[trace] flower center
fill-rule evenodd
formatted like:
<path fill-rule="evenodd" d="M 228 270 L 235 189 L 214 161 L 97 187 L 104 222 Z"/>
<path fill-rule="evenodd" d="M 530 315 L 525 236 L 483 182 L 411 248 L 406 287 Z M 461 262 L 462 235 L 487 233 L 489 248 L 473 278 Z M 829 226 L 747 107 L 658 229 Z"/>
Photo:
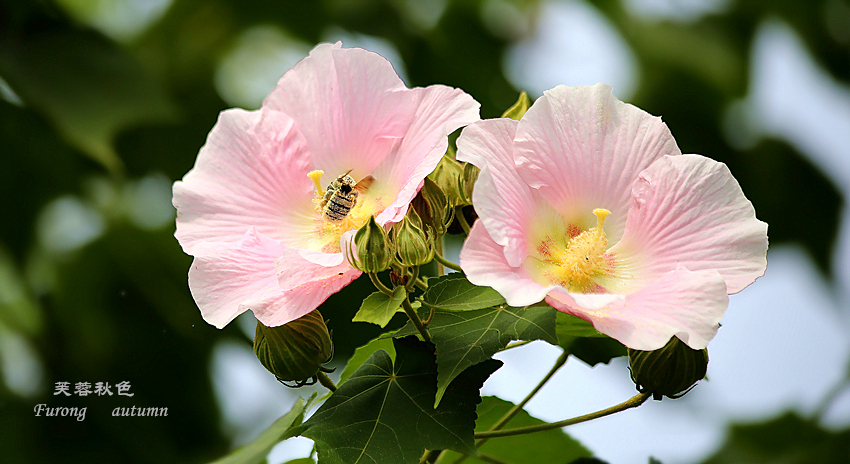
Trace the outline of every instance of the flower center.
<path fill-rule="evenodd" d="M 315 237 L 311 237 L 316 249 L 328 253 L 335 253 L 340 252 L 340 239 L 346 231 L 360 228 L 368 219 L 372 215 L 376 213 L 376 205 L 374 200 L 364 197 L 351 176 L 346 173 L 339 176 L 324 189 L 320 181 L 325 171 L 315 170 L 307 174 L 313 182 L 315 193 L 314 203 L 317 215 L 315 222 L 317 228 Z"/>
<path fill-rule="evenodd" d="M 612 257 L 606 253 L 608 243 L 603 227 L 605 219 L 611 212 L 605 209 L 596 209 L 592 212 L 598 218 L 596 227 L 576 234 L 566 241 L 555 242 L 552 238 L 547 236 L 537 248 L 538 258 L 546 264 L 544 274 L 551 283 L 557 283 L 572 292 L 583 293 L 597 293 L 605 291 L 598 283 L 597 279 L 611 274 L 613 269 Z"/>

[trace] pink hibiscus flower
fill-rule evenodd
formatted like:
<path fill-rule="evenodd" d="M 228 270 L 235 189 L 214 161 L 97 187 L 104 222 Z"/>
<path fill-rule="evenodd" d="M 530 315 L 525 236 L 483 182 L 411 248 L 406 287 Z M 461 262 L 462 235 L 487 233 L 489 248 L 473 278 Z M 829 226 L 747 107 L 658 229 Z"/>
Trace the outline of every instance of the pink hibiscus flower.
<path fill-rule="evenodd" d="M 482 168 L 472 199 L 480 219 L 475 223 L 461 251 L 460 264 L 471 282 L 496 288 L 512 306 L 530 305 L 544 299 L 556 309 L 587 319 L 601 332 L 636 350 L 660 349 L 674 335 L 694 349 L 703 349 L 716 332 L 729 301 L 727 294 L 738 292 L 765 273 L 768 225 L 756 219 L 754 209 L 725 165 L 698 155 L 682 155 L 664 122 L 611 96 L 611 87 L 599 84 L 591 87 L 557 87 L 543 94 L 520 121 L 504 119 L 484 120 L 466 127 L 459 138 L 457 158 Z"/>
<path fill-rule="evenodd" d="M 436 85 L 408 90 L 385 59 L 363 49 L 344 49 L 338 44 L 321 44 L 282 77 L 259 111 L 233 109 L 222 112 L 197 158 L 194 168 L 173 186 L 173 205 L 178 209 L 176 237 L 186 253 L 195 257 L 189 273 L 189 287 L 206 321 L 220 329 L 248 308 L 267 326 L 278 326 L 305 315 L 362 273 L 349 265 L 342 252 L 356 230 L 373 215 L 381 226 L 401 221 L 410 203 L 447 148 L 447 134 L 478 119 L 479 104 L 461 90 Z"/>

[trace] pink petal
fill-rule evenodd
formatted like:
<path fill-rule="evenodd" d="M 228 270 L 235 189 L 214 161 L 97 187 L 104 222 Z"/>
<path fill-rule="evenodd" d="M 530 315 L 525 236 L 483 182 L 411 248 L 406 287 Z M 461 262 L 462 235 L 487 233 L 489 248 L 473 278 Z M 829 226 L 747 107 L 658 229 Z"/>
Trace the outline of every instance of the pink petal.
<path fill-rule="evenodd" d="M 667 127 L 661 120 L 631 105 L 623 103 L 612 96 L 610 86 L 598 84 L 593 86 L 568 87 L 560 86 L 548 91 L 532 105 L 518 126 L 515 142 L 515 157 L 518 172 L 532 188 L 536 188 L 567 221 L 584 229 L 595 226 L 595 218 L 589 213 L 596 208 L 604 208 L 612 211 L 606 222 L 605 229 L 610 242 L 614 243 L 622 236 L 630 200 L 631 187 L 640 172 L 661 156 L 681 154 Z"/>
<path fill-rule="evenodd" d="M 218 328 L 222 328 L 245 310 L 252 310 L 257 318 L 267 326 L 281 325 L 305 315 L 320 305 L 323 301 L 359 276 L 360 272 L 347 267 L 325 267 L 301 259 L 298 253 L 260 234 L 253 227 L 237 243 L 200 243 L 195 248 L 196 256 L 189 273 L 189 286 L 205 320 Z M 276 262 L 287 263 L 279 269 L 276 273 Z"/>
<path fill-rule="evenodd" d="M 296 128 L 306 139 L 313 161 L 313 169 L 320 169 L 333 176 L 352 170 L 351 175 L 358 180 L 370 174 L 390 152 L 396 140 L 404 136 L 414 117 L 416 108 L 408 91 L 387 60 L 376 54 L 362 49 L 352 48 L 342 49 L 340 44 L 319 44 L 310 54 L 282 77 L 277 86 L 264 101 L 263 107 L 284 112 L 296 120 Z"/>
<path fill-rule="evenodd" d="M 619 341 L 629 348 L 640 350 L 654 350 L 663 347 L 674 335 L 694 349 L 703 349 L 714 336 L 728 304 L 725 281 L 717 272 L 708 270 L 692 272 L 683 267 L 662 276 L 658 281 L 636 292 L 626 295 L 592 294 L 571 294 L 561 289 L 551 291 L 546 301 L 557 309 L 583 318 L 591 322 L 598 331 Z"/>
<path fill-rule="evenodd" d="M 745 197 L 739 185 L 725 165 L 698 155 L 685 155 L 674 157 L 664 157 L 643 171 L 633 189 L 633 197 L 623 240 L 610 250 L 631 267 L 635 273 L 651 278 L 683 266 L 691 270 L 717 270 L 725 279 L 728 293 L 738 292 L 764 274 L 766 266 L 767 238 L 767 224 L 756 219 L 753 206 Z"/>
<path fill-rule="evenodd" d="M 303 140 L 292 128 L 292 120 L 279 112 L 250 112 L 234 109 L 223 112 L 200 151 L 194 168 L 181 180 L 174 184 L 173 204 L 177 209 L 177 228 L 176 237 L 188 254 L 194 254 L 193 250 L 200 242 L 238 242 L 253 225 L 262 235 L 296 245 L 310 234 L 314 213 L 312 181 L 305 175 L 311 167 Z"/>
<path fill-rule="evenodd" d="M 508 264 L 505 257 L 504 249 L 492 239 L 481 221 L 475 221 L 460 253 L 460 264 L 469 281 L 475 285 L 492 287 L 503 296 L 510 306 L 524 306 L 540 302 L 553 287 L 543 287 L 530 279 L 520 267 L 513 267 Z"/>
<path fill-rule="evenodd" d="M 424 88 L 415 88 L 408 91 L 411 100 L 408 104 L 415 108 L 415 115 L 395 155 L 386 158 L 375 170 L 373 175 L 379 181 L 385 178 L 389 196 L 396 199 L 375 220 L 380 224 L 400 221 L 406 213 L 407 207 L 422 185 L 424 179 L 438 164 L 448 145 L 448 135 L 460 127 L 479 120 L 479 103 L 463 91 L 440 85 L 434 85 Z"/>
<path fill-rule="evenodd" d="M 462 131 L 457 143 L 458 148 L 457 159 L 471 163 L 481 169 L 473 191 L 473 201 L 476 212 L 492 240 L 503 247 L 508 264 L 515 267 L 520 266 L 527 255 L 526 232 L 534 207 L 534 203 L 530 189 L 517 173 L 513 158 L 513 142 L 518 122 L 510 119 L 490 119 L 471 124 Z"/>

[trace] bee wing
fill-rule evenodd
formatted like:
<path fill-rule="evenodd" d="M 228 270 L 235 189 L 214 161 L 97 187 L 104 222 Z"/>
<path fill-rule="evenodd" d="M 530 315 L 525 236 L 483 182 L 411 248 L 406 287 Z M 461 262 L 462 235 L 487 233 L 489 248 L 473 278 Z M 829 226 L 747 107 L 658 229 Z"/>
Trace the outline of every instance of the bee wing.
<path fill-rule="evenodd" d="M 361 193 L 366 192 L 375 180 L 373 176 L 369 175 L 358 182 L 354 187 L 354 189 Z"/>

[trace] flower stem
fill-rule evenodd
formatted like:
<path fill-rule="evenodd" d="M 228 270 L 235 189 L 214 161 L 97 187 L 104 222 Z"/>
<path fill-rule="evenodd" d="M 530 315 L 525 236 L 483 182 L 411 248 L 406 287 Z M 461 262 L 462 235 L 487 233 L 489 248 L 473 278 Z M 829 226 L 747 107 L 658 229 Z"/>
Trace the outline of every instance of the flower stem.
<path fill-rule="evenodd" d="M 463 212 L 462 206 L 457 206 L 455 211 L 455 215 L 459 223 L 467 235 L 470 233 L 471 228 L 464 215 Z"/>
<path fill-rule="evenodd" d="M 337 387 L 333 381 L 323 372 L 319 371 L 317 374 L 318 379 L 320 384 L 327 388 L 332 392 L 335 392 L 337 389 Z"/>
<path fill-rule="evenodd" d="M 537 385 L 522 401 L 515 405 L 500 418 L 490 429 L 490 431 L 495 431 L 499 430 L 518 414 L 523 408 L 542 388 L 566 362 L 569 356 L 568 352 L 564 351 L 559 357 L 551 369 Z M 480 439 L 476 443 L 476 448 L 480 448 L 489 439 L 485 437 Z M 464 455 L 455 460 L 453 464 L 458 464 L 468 457 Z"/>
<path fill-rule="evenodd" d="M 394 293 L 394 292 L 383 284 L 375 273 L 368 273 L 370 279 L 375 286 L 380 292 L 390 296 Z"/>
<path fill-rule="evenodd" d="M 421 279 L 417 277 L 414 284 L 422 290 L 427 290 L 428 286 L 426 282 Z"/>
<path fill-rule="evenodd" d="M 426 450 L 423 455 L 419 461 L 419 464 L 425 464 L 431 462 L 435 462 L 435 458 L 441 454 L 442 450 Z"/>
<path fill-rule="evenodd" d="M 639 393 L 628 400 L 612 407 L 585 415 L 561 421 L 530 426 L 506 430 L 491 431 L 475 433 L 474 438 L 489 438 L 500 437 L 531 433 L 555 429 L 564 427 L 596 419 L 639 406 L 651 397 L 651 393 Z"/>
<path fill-rule="evenodd" d="M 412 291 L 416 284 L 416 280 L 418 279 L 419 272 L 419 268 L 420 267 L 416 266 L 412 268 L 411 269 L 411 275 L 409 276 L 409 280 L 406 286 L 406 291 L 407 289 L 408 293 Z"/>
<path fill-rule="evenodd" d="M 439 236 L 435 238 L 435 259 L 437 262 L 437 275 L 441 277 L 444 273 L 444 268 L 442 263 L 436 257 L 437 256 L 442 257 L 443 249 L 443 236 Z"/>
<path fill-rule="evenodd" d="M 449 268 L 460 272 L 462 270 L 460 266 L 448 260 L 438 253 L 435 253 L 434 257 L 437 262 L 442 265 Z"/>
<path fill-rule="evenodd" d="M 402 306 L 405 312 L 408 316 L 423 338 L 426 342 L 430 341 L 430 334 L 427 328 L 423 323 L 412 307 L 406 296 L 402 301 Z"/>

